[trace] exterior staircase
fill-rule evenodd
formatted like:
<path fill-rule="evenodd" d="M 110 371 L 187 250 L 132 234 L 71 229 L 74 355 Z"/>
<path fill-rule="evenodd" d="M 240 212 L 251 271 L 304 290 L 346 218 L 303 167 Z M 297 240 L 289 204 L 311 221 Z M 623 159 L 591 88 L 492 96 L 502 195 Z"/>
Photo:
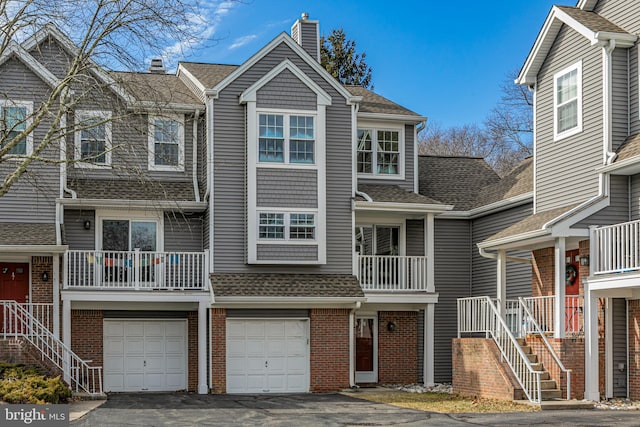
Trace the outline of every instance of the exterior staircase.
<path fill-rule="evenodd" d="M 547 401 L 557 399 L 562 399 L 562 392 L 554 379 L 551 379 L 549 372 L 545 369 L 544 364 L 540 362 L 537 354 L 533 353 L 531 346 L 527 345 L 525 338 L 516 338 L 516 340 L 523 351 L 526 355 L 535 371 L 541 372 L 541 397 L 543 401 Z"/>

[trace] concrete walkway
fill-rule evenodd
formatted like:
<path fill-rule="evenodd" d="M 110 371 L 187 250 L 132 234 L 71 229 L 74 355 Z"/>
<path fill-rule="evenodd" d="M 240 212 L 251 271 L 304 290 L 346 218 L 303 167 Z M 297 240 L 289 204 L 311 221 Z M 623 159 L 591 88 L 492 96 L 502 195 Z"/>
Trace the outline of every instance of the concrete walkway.
<path fill-rule="evenodd" d="M 108 401 L 70 424 L 74 426 L 281 426 L 405 426 L 410 427 L 427 426 L 521 426 L 542 425 L 565 426 L 637 426 L 639 413 L 635 411 L 572 410 L 525 413 L 481 414 L 442 414 L 406 409 L 358 399 L 340 394 L 251 395 L 202 395 L 182 393 L 165 394 L 115 394 L 110 396 Z"/>

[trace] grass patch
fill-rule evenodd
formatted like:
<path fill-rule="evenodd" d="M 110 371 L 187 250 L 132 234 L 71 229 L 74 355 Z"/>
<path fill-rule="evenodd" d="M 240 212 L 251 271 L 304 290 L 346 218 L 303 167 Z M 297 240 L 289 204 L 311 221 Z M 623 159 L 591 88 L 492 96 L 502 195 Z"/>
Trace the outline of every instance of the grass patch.
<path fill-rule="evenodd" d="M 22 365 L 13 365 L 0 362 L 0 400 L 10 403 L 54 404 L 67 402 L 71 395 L 71 391 L 64 383 L 59 376 L 52 378 L 46 375 L 40 370 Z"/>
<path fill-rule="evenodd" d="M 389 404 L 401 407 L 426 411 L 444 413 L 493 413 L 516 412 L 532 412 L 538 409 L 530 405 L 514 403 L 510 401 L 486 399 L 474 399 L 462 397 L 454 394 L 430 392 L 426 393 L 411 393 L 398 391 L 396 392 L 388 392 L 372 393 L 366 392 L 362 393 L 350 394 L 350 396 L 372 401 Z"/>

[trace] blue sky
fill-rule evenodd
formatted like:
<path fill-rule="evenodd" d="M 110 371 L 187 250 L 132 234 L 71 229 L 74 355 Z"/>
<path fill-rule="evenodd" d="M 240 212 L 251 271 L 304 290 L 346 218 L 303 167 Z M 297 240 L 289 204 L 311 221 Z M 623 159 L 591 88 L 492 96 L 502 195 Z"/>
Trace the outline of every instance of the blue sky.
<path fill-rule="evenodd" d="M 217 41 L 198 48 L 183 59 L 228 64 L 240 64 L 281 32 L 287 32 L 302 12 L 309 12 L 310 19 L 319 20 L 321 33 L 328 34 L 333 29 L 342 27 L 349 38 L 356 41 L 358 51 L 366 52 L 368 64 L 373 68 L 373 80 L 376 92 L 444 126 L 481 123 L 500 97 L 500 86 L 509 70 L 520 69 L 553 3 L 575 6 L 574 0 L 491 0 L 487 1 L 399 0 L 395 1 L 303 0 L 244 0 L 240 2 L 208 1 L 210 32 Z"/>

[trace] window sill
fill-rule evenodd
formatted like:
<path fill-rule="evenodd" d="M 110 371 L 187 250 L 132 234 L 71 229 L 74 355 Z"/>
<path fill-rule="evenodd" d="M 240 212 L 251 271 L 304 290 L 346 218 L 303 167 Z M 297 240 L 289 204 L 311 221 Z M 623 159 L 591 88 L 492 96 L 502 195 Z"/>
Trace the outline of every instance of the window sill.
<path fill-rule="evenodd" d="M 583 131 L 582 126 L 583 125 L 580 125 L 575 128 L 568 130 L 558 134 L 554 133 L 554 142 L 560 141 L 567 138 L 580 133 Z"/>
<path fill-rule="evenodd" d="M 184 172 L 185 170 L 184 165 L 174 166 L 162 166 L 148 165 L 148 170 L 150 171 L 171 172 Z"/>
<path fill-rule="evenodd" d="M 317 246 L 319 241 L 315 240 L 291 239 L 292 240 L 282 239 L 257 239 L 255 244 L 262 245 L 300 245 Z"/>
<path fill-rule="evenodd" d="M 75 169 L 76 168 L 85 169 L 101 169 L 108 170 L 112 169 L 112 168 L 111 164 L 95 164 L 84 162 L 80 160 L 76 160 L 74 164 Z"/>
<path fill-rule="evenodd" d="M 358 173 L 357 176 L 360 179 L 366 179 L 387 180 L 404 180 L 405 178 L 403 174 L 366 174 Z"/>

